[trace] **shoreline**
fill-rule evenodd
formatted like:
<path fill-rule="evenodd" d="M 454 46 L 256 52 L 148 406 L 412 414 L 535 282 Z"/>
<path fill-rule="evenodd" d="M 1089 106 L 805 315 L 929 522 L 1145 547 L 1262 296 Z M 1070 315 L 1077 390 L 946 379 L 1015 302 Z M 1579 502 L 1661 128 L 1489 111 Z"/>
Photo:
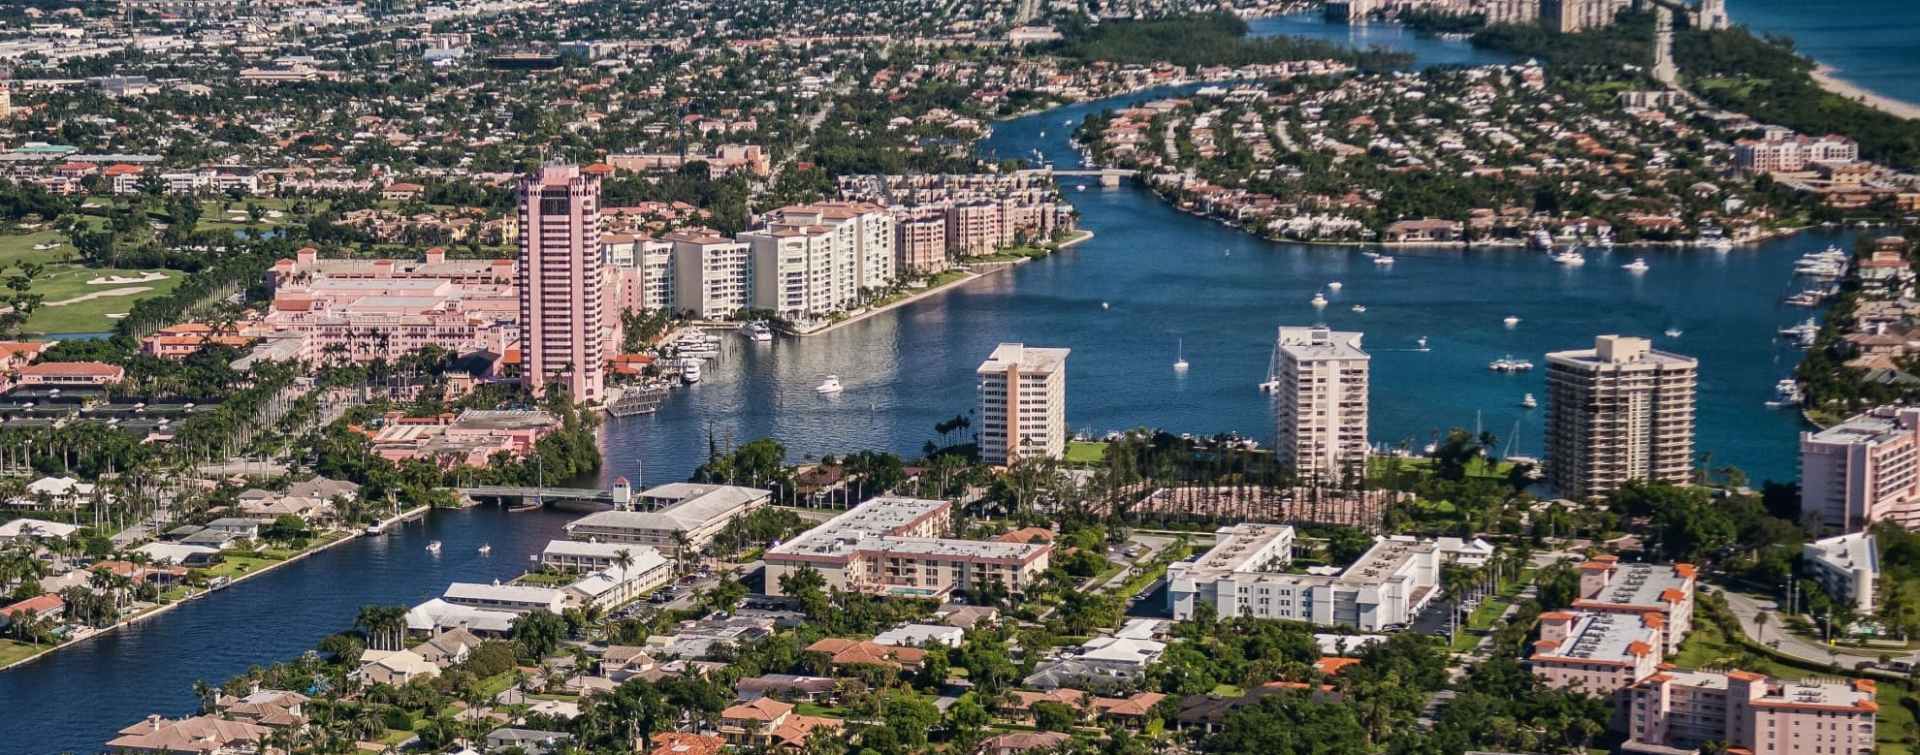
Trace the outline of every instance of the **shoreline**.
<path fill-rule="evenodd" d="M 885 305 L 867 310 L 821 328 L 803 332 L 790 330 L 790 334 L 798 338 L 805 338 L 824 334 L 839 328 L 917 301 L 1036 259 L 1030 257 L 1006 262 L 978 263 L 983 269 L 970 269 L 966 276 L 940 285 L 921 290 Z M 1048 256 L 1091 239 L 1095 235 L 1093 231 L 1086 229 L 1077 229 L 1075 238 L 1059 243 Z"/>
<path fill-rule="evenodd" d="M 0 667 L 0 673 L 41 659 L 67 648 L 164 614 L 191 602 L 202 599 L 243 582 L 359 538 L 366 534 L 362 531 L 347 531 L 345 536 L 331 542 L 311 547 L 288 558 L 232 579 L 221 585 L 188 595 L 140 614 L 122 619 L 107 627 L 100 628 L 82 636 L 72 638 L 29 656 Z M 420 506 L 397 515 L 383 525 L 401 521 L 429 507 Z"/>
<path fill-rule="evenodd" d="M 1823 90 L 1900 118 L 1911 119 L 1920 119 L 1920 104 L 1880 94 L 1841 78 L 1839 70 L 1827 64 L 1815 61 L 1815 68 L 1808 73 L 1815 83 Z"/>

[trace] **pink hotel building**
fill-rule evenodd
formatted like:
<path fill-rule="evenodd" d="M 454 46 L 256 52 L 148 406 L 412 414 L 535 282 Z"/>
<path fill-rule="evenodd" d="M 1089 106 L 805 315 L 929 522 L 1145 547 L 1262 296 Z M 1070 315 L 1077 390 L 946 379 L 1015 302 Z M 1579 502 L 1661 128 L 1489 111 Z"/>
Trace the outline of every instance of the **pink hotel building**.
<path fill-rule="evenodd" d="M 1764 675 L 1741 671 L 1715 672 L 1664 670 L 1636 683 L 1627 693 L 1630 721 L 1623 751 L 1667 755 L 1696 751 L 1704 742 L 1723 742 L 1730 751 L 1757 755 L 1870 755 L 1875 752 L 1875 684 L 1871 680 L 1791 682 L 1772 680 Z"/>
<path fill-rule="evenodd" d="M 599 206 L 601 179 L 612 168 L 599 164 L 582 167 L 571 165 L 548 165 L 519 183 L 520 216 L 519 290 L 522 379 L 536 396 L 544 393 L 549 384 L 564 384 L 577 401 L 599 401 L 604 397 L 605 343 L 618 340 L 608 332 L 609 317 L 604 296 L 608 270 L 601 264 Z"/>
<path fill-rule="evenodd" d="M 1825 534 L 1842 534 L 1863 531 L 1877 521 L 1890 520 L 1909 530 L 1920 526 L 1920 408 L 1882 407 L 1853 417 L 1840 424 L 1815 433 L 1803 432 L 1800 437 L 1801 511 L 1806 524 Z"/>

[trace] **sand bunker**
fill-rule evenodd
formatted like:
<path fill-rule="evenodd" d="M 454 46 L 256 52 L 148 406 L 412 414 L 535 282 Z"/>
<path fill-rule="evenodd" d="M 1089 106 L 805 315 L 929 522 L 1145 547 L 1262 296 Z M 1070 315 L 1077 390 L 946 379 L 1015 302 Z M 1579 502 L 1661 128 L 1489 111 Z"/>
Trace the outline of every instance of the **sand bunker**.
<path fill-rule="evenodd" d="M 145 283 L 165 280 L 169 277 L 164 273 L 148 272 L 136 277 L 118 276 L 95 277 L 87 281 L 87 285 L 119 285 Z"/>
<path fill-rule="evenodd" d="M 43 306 L 56 307 L 74 304 L 100 298 L 127 296 L 149 291 L 151 287 L 135 286 L 102 291 L 57 301 L 45 302 Z"/>

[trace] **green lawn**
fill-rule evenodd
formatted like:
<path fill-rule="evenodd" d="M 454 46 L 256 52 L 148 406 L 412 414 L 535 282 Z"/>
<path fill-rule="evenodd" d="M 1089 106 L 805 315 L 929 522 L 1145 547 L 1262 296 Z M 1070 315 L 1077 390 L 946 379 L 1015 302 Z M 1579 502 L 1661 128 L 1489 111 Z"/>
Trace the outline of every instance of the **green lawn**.
<path fill-rule="evenodd" d="M 98 332 L 112 329 L 115 319 L 108 315 L 128 313 L 137 301 L 170 292 L 181 283 L 184 274 L 177 271 L 90 268 L 72 264 L 60 264 L 47 267 L 36 279 L 32 290 L 45 298 L 25 326 L 27 331 L 44 333 Z M 134 281 L 150 275 L 165 275 L 165 279 Z M 124 280 L 118 282 L 108 280 L 116 277 Z"/>
<path fill-rule="evenodd" d="M 474 687 L 481 697 L 487 700 L 491 700 L 496 696 L 510 688 L 514 684 L 515 676 L 515 671 L 506 671 L 477 682 Z"/>
<path fill-rule="evenodd" d="M 52 647 L 51 645 L 43 645 L 37 646 L 10 640 L 0 640 L 0 667 L 4 667 L 21 660 L 31 657 Z"/>
<path fill-rule="evenodd" d="M 0 266 L 8 266 L 18 262 L 48 263 L 58 261 L 62 253 L 75 253 L 74 248 L 67 241 L 65 234 L 51 230 L 41 230 L 28 233 L 12 233 L 0 234 Z M 60 244 L 58 248 L 37 250 L 32 247 L 46 244 Z"/>
<path fill-rule="evenodd" d="M 830 717 L 835 718 L 841 718 L 845 715 L 836 708 L 810 703 L 802 702 L 794 704 L 794 712 L 801 715 Z"/>
<path fill-rule="evenodd" d="M 238 577 L 250 574 L 264 567 L 281 562 L 278 560 L 253 556 L 227 555 L 222 563 L 200 570 L 210 578 L 227 577 Z"/>
<path fill-rule="evenodd" d="M 1431 473 L 1434 462 L 1433 458 L 1420 456 L 1408 457 L 1374 456 L 1369 458 L 1369 471 L 1375 478 L 1385 475 L 1393 463 L 1397 462 L 1404 473 L 1423 475 Z M 1501 461 L 1490 466 L 1484 458 L 1474 458 L 1467 466 L 1467 476 L 1472 477 L 1503 479 L 1515 466 L 1513 462 Z"/>
<path fill-rule="evenodd" d="M 1104 441 L 1069 441 L 1064 460 L 1071 464 L 1097 464 L 1103 461 L 1105 451 L 1109 444 Z"/>

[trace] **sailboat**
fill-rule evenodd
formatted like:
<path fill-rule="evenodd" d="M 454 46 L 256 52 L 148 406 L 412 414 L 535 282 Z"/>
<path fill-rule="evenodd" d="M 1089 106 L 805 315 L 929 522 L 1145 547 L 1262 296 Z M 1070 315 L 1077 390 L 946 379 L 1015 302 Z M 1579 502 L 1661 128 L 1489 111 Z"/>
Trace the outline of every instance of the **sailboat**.
<path fill-rule="evenodd" d="M 1184 372 L 1189 368 L 1189 363 L 1184 359 L 1183 350 L 1183 338 L 1178 342 L 1176 360 L 1173 365 L 1175 372 Z"/>

